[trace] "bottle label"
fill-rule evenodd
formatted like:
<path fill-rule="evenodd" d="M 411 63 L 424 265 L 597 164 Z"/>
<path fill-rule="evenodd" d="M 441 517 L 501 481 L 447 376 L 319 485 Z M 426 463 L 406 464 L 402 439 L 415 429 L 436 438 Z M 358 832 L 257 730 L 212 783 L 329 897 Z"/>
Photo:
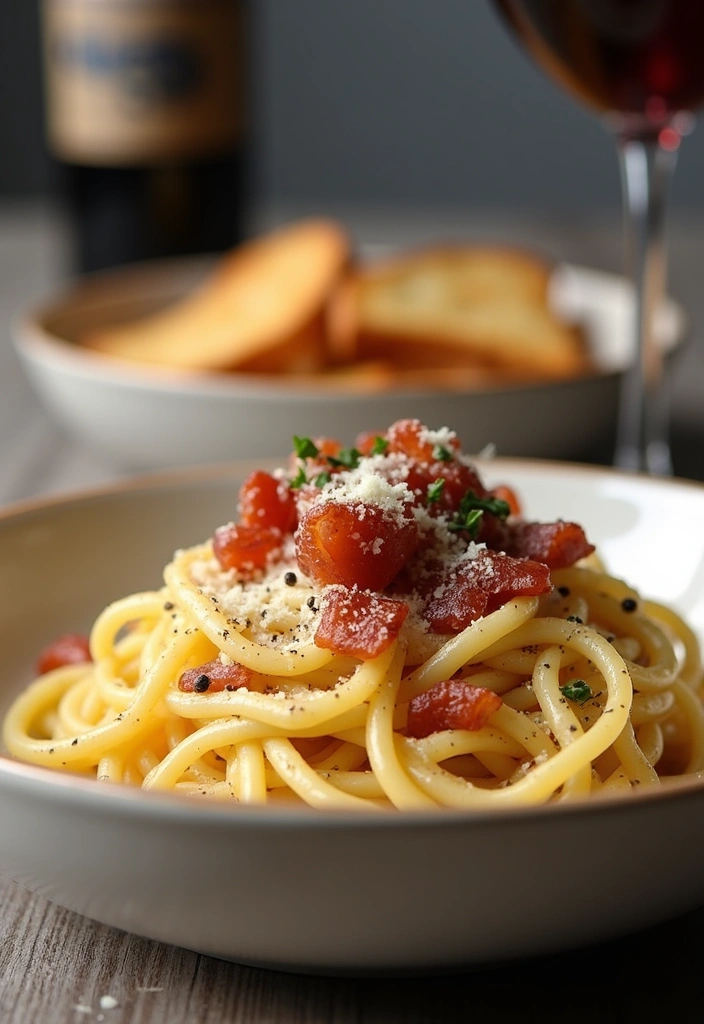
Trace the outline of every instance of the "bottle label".
<path fill-rule="evenodd" d="M 243 128 L 243 30 L 240 0 L 44 0 L 43 15 L 48 143 L 54 154 L 63 161 L 89 165 L 129 166 L 217 155 L 233 147 Z"/>

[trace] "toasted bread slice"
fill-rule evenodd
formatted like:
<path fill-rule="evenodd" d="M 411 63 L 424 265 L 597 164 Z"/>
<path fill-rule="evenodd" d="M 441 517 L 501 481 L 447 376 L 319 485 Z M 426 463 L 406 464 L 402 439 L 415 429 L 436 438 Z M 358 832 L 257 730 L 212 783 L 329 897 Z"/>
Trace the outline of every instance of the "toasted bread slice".
<path fill-rule="evenodd" d="M 473 246 L 459 246 L 430 249 L 400 257 L 385 265 L 350 272 L 338 288 L 329 315 L 330 345 L 338 362 L 362 359 L 385 359 L 408 369 L 453 367 L 494 370 L 509 379 L 557 378 L 575 375 L 587 367 L 580 330 L 564 322 L 549 309 L 548 292 L 551 269 L 543 260 L 519 250 Z"/>
<path fill-rule="evenodd" d="M 294 224 L 239 247 L 221 259 L 208 279 L 193 293 L 168 308 L 133 322 L 94 331 L 82 339 L 87 346 L 122 359 L 192 370 L 257 370 L 269 372 L 310 372 L 325 363 L 324 305 L 351 257 L 348 237 L 338 224 L 324 220 L 310 220 Z"/>

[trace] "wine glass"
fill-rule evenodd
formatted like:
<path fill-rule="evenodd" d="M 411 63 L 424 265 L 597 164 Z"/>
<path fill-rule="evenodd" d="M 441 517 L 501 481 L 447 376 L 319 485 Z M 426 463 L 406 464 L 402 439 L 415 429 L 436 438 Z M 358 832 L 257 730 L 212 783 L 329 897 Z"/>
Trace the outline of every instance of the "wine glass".
<path fill-rule="evenodd" d="M 493 0 L 528 53 L 551 78 L 600 116 L 616 138 L 621 170 L 627 242 L 631 259 L 636 302 L 634 359 L 624 376 L 620 402 L 614 463 L 622 468 L 662 474 L 672 473 L 666 389 L 664 385 L 662 353 L 655 339 L 655 315 L 665 294 L 664 214 L 666 197 L 681 140 L 693 127 L 692 109 L 704 101 L 704 62 L 701 49 L 704 38 L 704 0 Z"/>

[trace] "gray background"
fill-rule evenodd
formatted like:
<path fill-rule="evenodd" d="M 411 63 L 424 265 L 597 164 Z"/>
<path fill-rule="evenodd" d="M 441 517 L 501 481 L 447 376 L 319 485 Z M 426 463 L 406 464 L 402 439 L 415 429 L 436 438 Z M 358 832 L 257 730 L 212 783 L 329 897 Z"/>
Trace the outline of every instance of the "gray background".
<path fill-rule="evenodd" d="M 340 203 L 363 204 L 389 209 L 460 208 L 464 211 L 533 212 L 580 217 L 596 212 L 619 215 L 619 172 L 611 141 L 597 121 L 548 83 L 520 53 L 487 0 L 254 0 L 254 142 L 256 198 L 261 205 L 324 207 Z M 44 196 L 51 182 L 44 156 L 37 0 L 0 0 L 0 198 Z M 672 192 L 673 212 L 704 207 L 704 132 L 703 128 L 685 141 Z"/>

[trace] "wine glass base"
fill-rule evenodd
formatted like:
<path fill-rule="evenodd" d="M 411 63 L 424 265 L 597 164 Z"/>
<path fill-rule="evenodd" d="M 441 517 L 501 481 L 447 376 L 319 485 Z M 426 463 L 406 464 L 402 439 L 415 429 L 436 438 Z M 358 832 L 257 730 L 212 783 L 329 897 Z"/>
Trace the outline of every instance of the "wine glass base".
<path fill-rule="evenodd" d="M 617 447 L 614 458 L 614 466 L 629 472 L 647 472 L 654 475 L 670 476 L 674 473 L 670 448 L 666 441 L 654 441 L 642 448 L 624 445 Z"/>

